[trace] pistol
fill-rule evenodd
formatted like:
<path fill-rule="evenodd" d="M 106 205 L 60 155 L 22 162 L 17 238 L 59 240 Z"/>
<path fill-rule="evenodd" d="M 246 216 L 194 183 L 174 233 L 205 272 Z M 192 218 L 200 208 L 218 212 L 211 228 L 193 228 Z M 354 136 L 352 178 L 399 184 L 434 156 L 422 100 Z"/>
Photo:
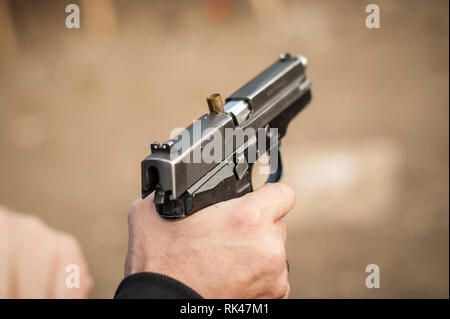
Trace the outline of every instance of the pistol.
<path fill-rule="evenodd" d="M 278 60 L 228 97 L 223 104 L 220 94 L 213 94 L 207 97 L 209 112 L 201 117 L 173 138 L 161 144 L 157 142 L 151 144 L 151 154 L 141 162 L 142 199 L 154 192 L 154 203 L 160 216 L 169 219 L 183 218 L 203 208 L 219 202 L 239 197 L 253 190 L 252 181 L 252 169 L 255 162 L 264 154 L 269 154 L 270 164 L 267 182 L 278 182 L 282 174 L 280 143 L 285 134 L 289 123 L 311 100 L 310 80 L 305 73 L 307 60 L 304 56 L 282 53 Z"/>

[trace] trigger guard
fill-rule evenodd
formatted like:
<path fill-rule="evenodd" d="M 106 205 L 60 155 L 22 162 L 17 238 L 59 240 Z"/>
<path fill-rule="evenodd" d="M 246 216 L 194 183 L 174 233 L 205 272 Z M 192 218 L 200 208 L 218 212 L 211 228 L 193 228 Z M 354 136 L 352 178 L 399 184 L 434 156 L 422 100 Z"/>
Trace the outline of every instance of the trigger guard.
<path fill-rule="evenodd" d="M 281 153 L 279 149 L 278 150 L 278 165 L 277 170 L 273 173 L 271 173 L 266 181 L 266 183 L 276 183 L 280 181 L 281 180 L 283 168 L 282 167 L 282 162 Z M 272 165 L 272 163 L 269 164 Z"/>

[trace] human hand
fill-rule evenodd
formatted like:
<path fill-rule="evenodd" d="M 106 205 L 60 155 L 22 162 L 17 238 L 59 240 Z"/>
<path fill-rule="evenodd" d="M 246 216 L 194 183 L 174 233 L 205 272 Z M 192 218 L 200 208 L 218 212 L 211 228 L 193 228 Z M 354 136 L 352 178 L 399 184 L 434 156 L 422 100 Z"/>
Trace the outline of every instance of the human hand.
<path fill-rule="evenodd" d="M 286 226 L 281 218 L 295 206 L 295 195 L 292 189 L 282 183 L 267 184 L 255 191 L 238 198 L 216 204 L 201 210 L 186 218 L 174 221 L 161 218 L 155 208 L 152 194 L 143 199 L 138 199 L 133 202 L 128 215 L 129 229 L 129 244 L 125 267 L 125 276 L 140 272 L 149 272 L 158 273 L 174 278 L 193 289 L 205 298 L 287 298 L 289 294 L 288 271 L 286 265 Z"/>

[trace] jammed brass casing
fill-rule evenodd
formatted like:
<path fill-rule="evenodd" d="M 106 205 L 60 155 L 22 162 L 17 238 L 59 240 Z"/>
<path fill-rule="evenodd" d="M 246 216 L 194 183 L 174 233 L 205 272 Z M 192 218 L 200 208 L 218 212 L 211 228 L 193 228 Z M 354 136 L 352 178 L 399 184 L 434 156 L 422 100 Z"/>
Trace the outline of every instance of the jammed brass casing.
<path fill-rule="evenodd" d="M 216 93 L 212 94 L 207 97 L 207 101 L 210 113 L 211 114 L 225 113 L 224 112 L 224 108 L 222 99 L 220 94 L 219 93 Z"/>

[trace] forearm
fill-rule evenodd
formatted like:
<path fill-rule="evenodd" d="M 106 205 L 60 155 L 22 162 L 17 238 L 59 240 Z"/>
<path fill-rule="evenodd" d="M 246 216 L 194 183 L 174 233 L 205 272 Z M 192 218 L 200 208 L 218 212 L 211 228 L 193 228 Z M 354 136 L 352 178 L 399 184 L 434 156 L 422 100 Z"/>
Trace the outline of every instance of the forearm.
<path fill-rule="evenodd" d="M 182 283 L 170 277 L 159 274 L 147 272 L 141 272 L 128 276 L 122 280 L 114 296 L 115 299 L 201 299 L 202 297 L 196 292 Z"/>

